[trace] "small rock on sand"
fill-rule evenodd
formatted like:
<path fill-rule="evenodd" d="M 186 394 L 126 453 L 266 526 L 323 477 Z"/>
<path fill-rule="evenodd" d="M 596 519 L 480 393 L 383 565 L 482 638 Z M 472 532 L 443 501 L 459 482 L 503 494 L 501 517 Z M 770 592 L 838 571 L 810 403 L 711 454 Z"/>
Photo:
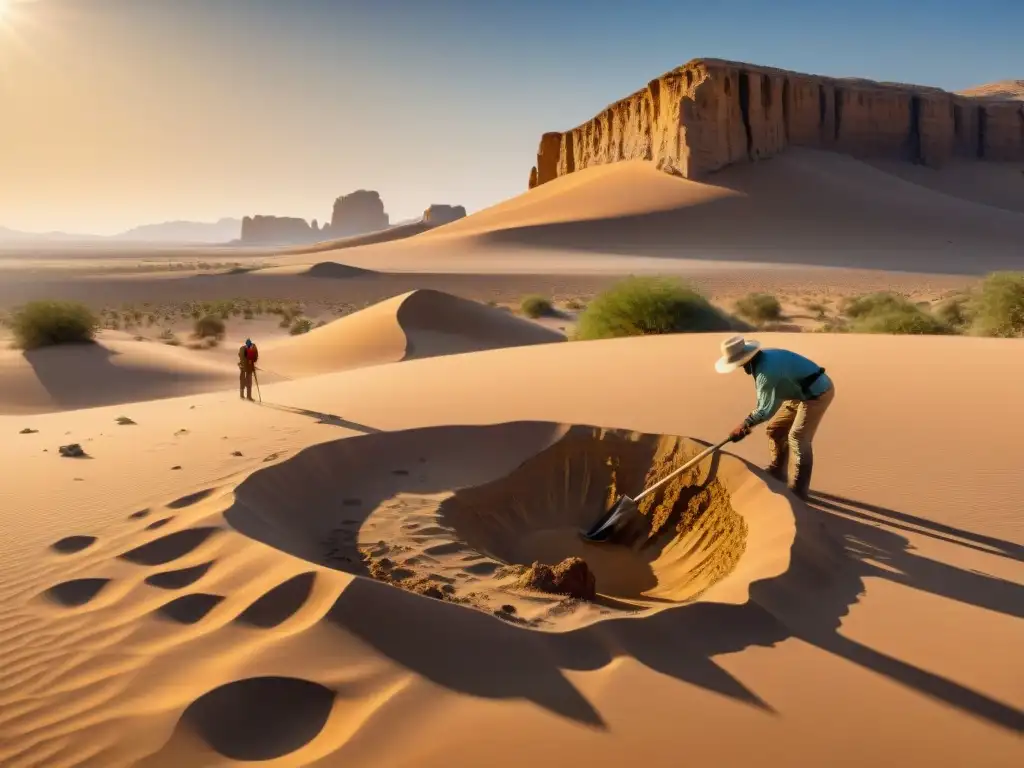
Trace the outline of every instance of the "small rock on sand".
<path fill-rule="evenodd" d="M 62 457 L 84 457 L 87 455 L 80 445 L 80 444 L 75 443 L 73 444 L 65 445 L 59 447 L 59 452 Z"/>
<path fill-rule="evenodd" d="M 124 416 L 120 416 L 116 418 L 116 423 L 120 425 L 137 425 L 131 418 Z"/>
<path fill-rule="evenodd" d="M 38 430 L 30 428 L 25 428 L 21 430 L 19 434 L 34 434 L 38 432 Z"/>
<path fill-rule="evenodd" d="M 583 559 L 576 557 L 569 557 L 553 567 L 536 561 L 519 579 L 517 583 L 521 588 L 553 594 L 561 594 L 584 600 L 593 600 L 596 596 L 596 579 Z"/>

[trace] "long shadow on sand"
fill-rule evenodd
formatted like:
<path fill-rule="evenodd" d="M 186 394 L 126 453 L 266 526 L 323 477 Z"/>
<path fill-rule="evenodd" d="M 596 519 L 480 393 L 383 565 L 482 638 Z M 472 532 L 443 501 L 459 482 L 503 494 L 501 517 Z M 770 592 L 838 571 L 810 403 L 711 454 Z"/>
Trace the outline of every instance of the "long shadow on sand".
<path fill-rule="evenodd" d="M 1024 563 L 1024 546 L 990 536 L 969 531 L 901 512 L 832 494 L 818 492 L 813 494 L 815 506 L 854 517 L 869 523 L 880 522 L 891 528 L 912 532 L 988 554 L 1007 558 Z"/>
<path fill-rule="evenodd" d="M 373 427 L 344 419 L 336 415 L 318 411 L 273 403 L 263 401 L 260 406 L 314 419 L 317 423 L 340 427 L 368 434 L 382 432 Z"/>
<path fill-rule="evenodd" d="M 602 669 L 618 657 L 629 657 L 662 674 L 705 688 L 774 715 L 772 705 L 715 662 L 713 657 L 795 638 L 996 725 L 1019 732 L 1024 731 L 1024 712 L 967 687 L 839 635 L 842 619 L 865 592 L 864 577 L 890 575 L 860 560 L 854 542 L 873 541 L 898 564 L 919 561 L 902 573 L 901 584 L 990 607 L 993 599 L 982 596 L 987 588 L 995 589 L 1004 608 L 1016 594 L 1010 585 L 907 553 L 908 542 L 899 535 L 793 501 L 797 533 L 789 569 L 780 576 L 753 583 L 748 603 L 736 605 L 699 602 L 671 608 L 646 617 L 611 619 L 569 632 L 543 632 L 511 624 L 481 611 L 417 595 L 369 578 L 359 578 L 348 585 L 328 614 L 328 619 L 402 666 L 446 688 L 474 696 L 497 699 L 522 698 L 598 730 L 609 727 L 595 708 L 566 676 L 565 672 Z M 240 532 L 321 565 L 361 573 L 354 537 L 360 521 L 379 505 L 401 494 L 434 494 L 499 478 L 559 438 L 558 425 L 538 421 L 478 427 L 436 427 L 363 436 L 312 446 L 286 462 L 256 473 L 240 485 L 225 519 Z M 342 564 L 328 558 L 315 530 L 303 531 L 324 509 L 311 513 L 299 487 L 321 481 L 325 472 L 337 480 L 337 519 L 347 522 L 339 532 L 350 539 L 337 550 L 352 561 Z M 364 496 L 345 499 L 348 477 L 356 477 Z M 275 519 L 288 522 L 289 536 L 271 532 Z M 466 465 L 478 468 L 468 484 Z M 429 458 L 430 472 L 416 471 Z M 295 472 L 282 483 L 280 472 Z M 760 470 L 747 463 L 750 471 L 764 477 Z M 500 442 L 502 451 L 488 451 Z"/>
<path fill-rule="evenodd" d="M 164 371 L 135 368 L 127 376 L 125 369 L 117 366 L 114 360 L 121 354 L 94 341 L 29 350 L 22 354 L 32 369 L 38 381 L 56 405 L 65 408 L 90 407 L 136 400 L 148 391 L 160 392 L 165 388 L 167 379 Z"/>

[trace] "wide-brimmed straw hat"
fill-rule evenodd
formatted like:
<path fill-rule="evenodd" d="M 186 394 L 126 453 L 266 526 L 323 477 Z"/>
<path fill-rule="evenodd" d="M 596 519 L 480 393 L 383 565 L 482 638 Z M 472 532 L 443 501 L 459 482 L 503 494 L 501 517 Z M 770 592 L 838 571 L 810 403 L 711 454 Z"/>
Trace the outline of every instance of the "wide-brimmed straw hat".
<path fill-rule="evenodd" d="M 761 346 L 758 341 L 747 341 L 743 336 L 733 336 L 722 342 L 720 348 L 723 356 L 715 362 L 715 370 L 720 373 L 729 373 L 744 365 L 760 350 Z"/>

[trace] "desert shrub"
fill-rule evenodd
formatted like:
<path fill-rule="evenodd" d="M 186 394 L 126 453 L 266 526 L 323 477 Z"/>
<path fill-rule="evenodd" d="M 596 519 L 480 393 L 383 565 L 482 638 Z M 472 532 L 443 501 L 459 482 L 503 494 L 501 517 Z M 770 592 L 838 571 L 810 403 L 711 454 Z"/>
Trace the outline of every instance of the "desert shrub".
<path fill-rule="evenodd" d="M 888 292 L 878 292 L 845 299 L 839 309 L 847 318 L 856 319 L 889 311 L 905 311 L 911 308 L 917 309 L 916 305 L 904 297 Z"/>
<path fill-rule="evenodd" d="M 955 329 L 938 317 L 925 310 L 922 306 L 896 294 L 885 292 L 880 292 L 854 298 L 845 303 L 842 311 L 850 320 L 850 330 L 860 333 L 940 335 L 954 333 Z"/>
<path fill-rule="evenodd" d="M 812 313 L 817 320 L 824 320 L 827 315 L 827 308 L 823 303 L 813 302 L 806 305 L 808 311 Z"/>
<path fill-rule="evenodd" d="M 572 298 L 567 301 L 566 306 L 569 310 L 576 311 L 580 311 L 586 308 L 586 304 L 581 300 L 577 298 Z"/>
<path fill-rule="evenodd" d="M 99 320 L 88 307 L 80 303 L 67 301 L 50 301 L 41 300 L 30 302 L 15 311 L 9 321 L 17 346 L 25 350 L 70 343 L 87 343 L 92 341 L 100 324 Z"/>
<path fill-rule="evenodd" d="M 782 311 L 781 304 L 775 296 L 764 293 L 752 293 L 736 301 L 735 310 L 737 314 L 751 321 L 758 323 L 777 321 L 782 318 Z"/>
<path fill-rule="evenodd" d="M 865 333 L 939 335 L 954 333 L 953 329 L 934 316 L 914 306 L 914 311 L 904 310 L 894 310 L 884 311 L 861 317 L 853 322 L 851 328 L 854 332 Z"/>
<path fill-rule="evenodd" d="M 195 337 L 202 339 L 212 338 L 217 340 L 223 338 L 226 332 L 226 325 L 224 321 L 219 315 L 207 314 L 196 320 L 194 324 L 194 333 Z"/>
<path fill-rule="evenodd" d="M 952 328 L 959 330 L 963 330 L 971 324 L 973 313 L 970 296 L 966 295 L 956 295 L 948 298 L 939 303 L 932 312 L 941 321 Z"/>
<path fill-rule="evenodd" d="M 981 335 L 1001 337 L 1024 337 L 1024 272 L 997 272 L 988 275 L 982 283 L 971 308 L 973 312 L 971 332 Z"/>
<path fill-rule="evenodd" d="M 681 282 L 665 278 L 631 277 L 617 284 L 594 298 L 579 317 L 576 338 L 581 340 L 670 333 L 737 330 L 743 326 L 736 320 L 715 307 L 697 291 Z"/>
<path fill-rule="evenodd" d="M 254 317 L 254 312 L 251 308 L 247 308 L 243 310 L 243 318 L 247 320 L 252 320 Z"/>
<path fill-rule="evenodd" d="M 521 310 L 526 317 L 537 318 L 554 314 L 554 309 L 550 300 L 543 296 L 537 295 L 531 295 L 524 298 L 521 303 Z"/>
<path fill-rule="evenodd" d="M 313 328 L 313 324 L 311 320 L 307 318 L 300 317 L 294 319 L 289 329 L 290 335 L 299 335 L 307 333 Z"/>

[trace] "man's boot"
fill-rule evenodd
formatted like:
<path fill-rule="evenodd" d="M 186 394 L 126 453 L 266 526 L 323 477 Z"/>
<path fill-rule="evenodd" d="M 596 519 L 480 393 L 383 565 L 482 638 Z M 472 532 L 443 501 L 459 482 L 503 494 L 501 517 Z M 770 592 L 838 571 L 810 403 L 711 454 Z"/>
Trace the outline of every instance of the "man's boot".
<path fill-rule="evenodd" d="M 813 465 L 813 460 L 807 457 L 798 462 L 795 469 L 793 481 L 788 488 L 799 498 L 805 501 L 808 499 L 810 483 Z"/>

